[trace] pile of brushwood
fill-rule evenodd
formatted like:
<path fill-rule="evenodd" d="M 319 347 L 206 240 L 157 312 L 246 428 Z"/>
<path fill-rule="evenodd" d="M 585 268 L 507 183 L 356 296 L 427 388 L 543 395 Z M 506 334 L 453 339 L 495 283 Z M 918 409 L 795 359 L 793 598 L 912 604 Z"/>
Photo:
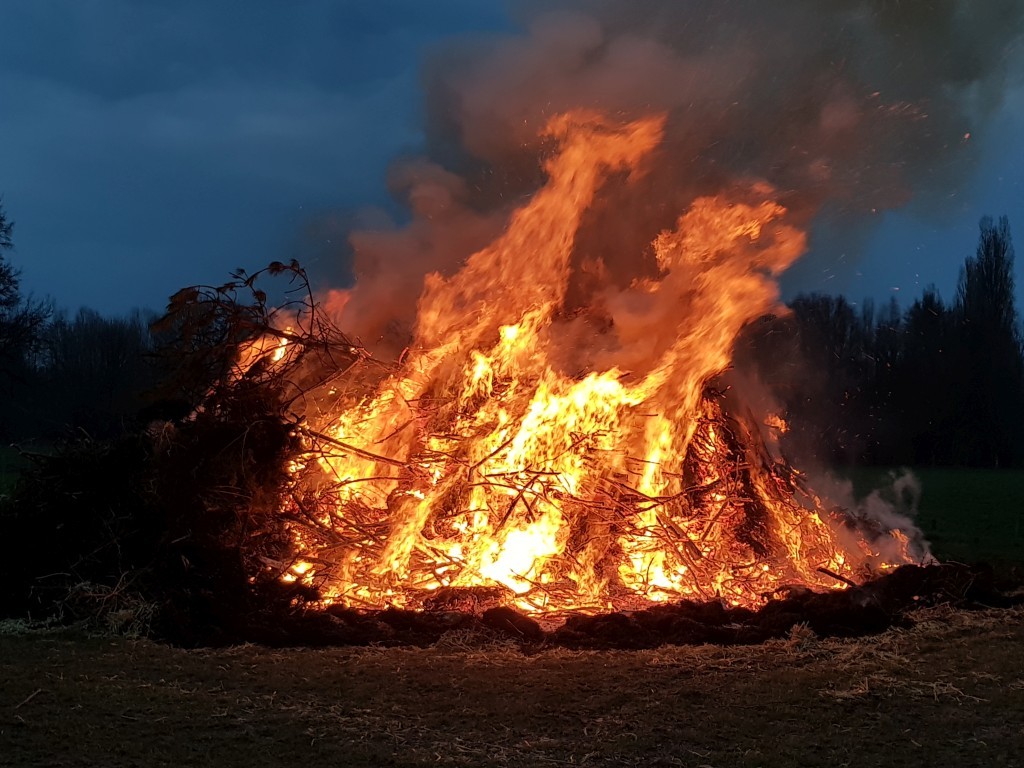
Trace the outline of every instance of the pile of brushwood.
<path fill-rule="evenodd" d="M 303 446 L 298 401 L 323 385 L 366 370 L 367 356 L 319 314 L 299 265 L 276 263 L 252 276 L 240 271 L 225 286 L 188 288 L 173 296 L 166 316 L 155 326 L 166 379 L 141 427 L 104 442 L 80 436 L 33 460 L 10 495 L 0 500 L 0 616 L 99 624 L 118 631 L 144 633 L 185 646 L 255 641 L 271 645 L 380 644 L 432 644 L 450 631 L 510 639 L 531 646 L 555 644 L 578 648 L 642 648 L 667 643 L 754 643 L 786 634 L 799 623 L 822 635 L 862 635 L 907 622 L 915 606 L 939 603 L 970 606 L 1007 604 L 988 571 L 960 566 L 905 567 L 860 587 L 824 594 L 792 590 L 756 612 L 716 603 L 675 603 L 632 612 L 594 616 L 570 615 L 555 629 L 508 608 L 492 590 L 439 590 L 424 611 L 366 611 L 319 604 L 314 588 L 280 580 L 281 572 L 294 561 L 288 515 L 303 513 L 302 492 L 287 467 Z M 255 282 L 266 275 L 289 279 L 291 295 L 274 310 Z"/>
<path fill-rule="evenodd" d="M 167 313 L 153 328 L 166 378 L 144 417 L 145 426 L 103 442 L 78 434 L 33 460 L 9 495 L 0 499 L 0 584 L 0 616 L 46 620 L 99 622 L 117 630 L 149 633 L 187 645 L 242 641 L 258 626 L 284 620 L 312 596 L 302 585 L 287 586 L 263 562 L 290 562 L 290 542 L 277 508 L 289 489 L 288 461 L 296 452 L 292 403 L 310 384 L 302 371 L 342 371 L 357 350 L 316 312 L 304 271 L 294 264 L 275 263 L 252 276 L 240 271 L 224 286 L 186 288 L 172 297 Z M 290 281 L 287 298 L 272 310 L 256 279 L 272 274 Z M 288 360 L 272 365 L 265 351 L 282 339 L 296 342 Z M 309 354 L 331 359 L 329 366 L 306 365 Z M 238 352 L 247 347 L 257 350 L 243 362 Z"/>

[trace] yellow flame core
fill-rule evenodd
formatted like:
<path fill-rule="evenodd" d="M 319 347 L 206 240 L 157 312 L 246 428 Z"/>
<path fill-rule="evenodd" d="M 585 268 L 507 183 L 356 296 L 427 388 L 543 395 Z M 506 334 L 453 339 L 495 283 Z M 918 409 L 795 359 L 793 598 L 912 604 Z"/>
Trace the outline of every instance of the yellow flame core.
<path fill-rule="evenodd" d="M 848 547 L 815 498 L 799 500 L 762 457 L 743 454 L 745 442 L 722 427 L 723 414 L 705 394 L 706 382 L 728 366 L 734 339 L 744 323 L 771 309 L 778 299 L 774 277 L 805 250 L 804 234 L 784 222 L 785 212 L 765 185 L 751 184 L 728 195 L 698 198 L 652 243 L 658 274 L 604 297 L 613 328 L 575 358 L 588 360 L 588 371 L 567 367 L 577 326 L 559 315 L 572 274 L 571 256 L 583 213 L 611 174 L 638 173 L 661 139 L 662 120 L 654 117 L 619 126 L 595 114 L 578 112 L 554 118 L 546 131 L 561 147 L 547 164 L 548 183 L 512 216 L 505 232 L 450 278 L 428 275 L 418 308 L 415 342 L 400 369 L 363 397 L 352 397 L 317 428 L 342 444 L 362 447 L 362 453 L 339 451 L 318 455 L 323 498 L 333 499 L 327 525 L 337 536 L 296 537 L 305 560 L 285 578 L 315 578 L 328 599 L 362 606 L 416 605 L 423 592 L 443 587 L 504 586 L 526 611 L 593 610 L 686 597 L 719 598 L 737 605 L 756 605 L 785 585 L 842 586 L 820 568 L 851 579 L 872 560 L 858 544 Z M 758 500 L 758 534 L 751 533 L 752 499 Z"/>

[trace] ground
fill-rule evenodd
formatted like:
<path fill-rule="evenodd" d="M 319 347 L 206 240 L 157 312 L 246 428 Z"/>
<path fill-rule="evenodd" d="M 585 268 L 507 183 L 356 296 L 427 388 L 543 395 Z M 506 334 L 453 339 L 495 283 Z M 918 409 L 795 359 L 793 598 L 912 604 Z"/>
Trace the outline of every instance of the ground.
<path fill-rule="evenodd" d="M 819 639 L 802 630 L 788 639 L 750 648 L 672 647 L 636 652 L 574 652 L 558 648 L 527 655 L 513 646 L 480 636 L 453 635 L 429 649 L 270 650 L 251 646 L 191 652 L 139 639 L 88 634 L 82 630 L 28 630 L 19 622 L 0 623 L 0 766 L 427 766 L 829 766 L 1024 766 L 1024 609 L 972 611 L 935 608 L 916 612 L 916 626 L 858 640 Z M 1017 581 L 1024 558 L 1024 472 L 924 471 L 920 521 L 941 559 L 988 560 Z"/>
<path fill-rule="evenodd" d="M 78 631 L 25 631 L 10 623 L 0 637 L 0 763 L 12 766 L 208 766 L 542 766 L 546 765 L 639 766 L 1024 766 L 1024 611 L 927 609 L 918 613 L 916 626 L 860 640 L 821 640 L 802 630 L 786 640 L 748 648 L 670 647 L 644 652 L 573 652 L 558 648 L 525 656 L 519 649 L 480 637 L 453 636 L 431 649 L 345 649 L 275 651 L 251 646 L 189 652 L 142 640 L 88 635 Z"/>

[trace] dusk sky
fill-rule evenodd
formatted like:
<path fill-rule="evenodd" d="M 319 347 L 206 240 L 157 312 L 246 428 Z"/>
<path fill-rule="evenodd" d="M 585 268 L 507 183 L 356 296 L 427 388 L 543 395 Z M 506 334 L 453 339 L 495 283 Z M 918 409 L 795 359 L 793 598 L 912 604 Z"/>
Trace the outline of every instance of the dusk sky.
<path fill-rule="evenodd" d="M 424 144 L 420 63 L 449 38 L 517 30 L 502 3 L 473 0 L 356 2 L 319 0 L 282 4 L 174 0 L 0 0 L 0 190 L 7 213 L 15 222 L 13 263 L 22 269 L 24 289 L 72 311 L 83 305 L 112 314 L 138 307 L 160 310 L 175 289 L 197 283 L 222 283 L 237 266 L 255 270 L 274 259 L 297 257 L 317 275 L 344 276 L 344 225 L 367 207 L 389 205 L 385 178 L 392 158 L 417 154 Z M 979 216 L 1008 214 L 1019 247 L 1024 241 L 1024 88 L 1018 64 L 1007 60 L 1008 86 L 990 121 L 964 127 L 978 160 L 948 188 L 927 190 L 926 202 L 877 215 L 878 224 L 861 239 L 816 238 L 817 247 L 788 279 L 787 290 L 842 291 L 855 300 L 867 295 L 884 300 L 896 290 L 905 306 L 930 282 L 951 299 L 960 263 L 974 250 Z"/>

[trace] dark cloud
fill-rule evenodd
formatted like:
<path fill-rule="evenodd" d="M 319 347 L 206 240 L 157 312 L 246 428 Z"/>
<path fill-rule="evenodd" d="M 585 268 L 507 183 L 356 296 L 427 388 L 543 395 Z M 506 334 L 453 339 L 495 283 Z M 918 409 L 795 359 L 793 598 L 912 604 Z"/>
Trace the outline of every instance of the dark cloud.
<path fill-rule="evenodd" d="M 424 49 L 443 33 L 502 23 L 499 11 L 459 0 L 425 6 L 406 0 L 370 4 L 317 1 L 274 6 L 270 4 L 88 0 L 71 3 L 43 0 L 4 7 L 0 66 L 0 189 L 16 223 L 17 257 L 27 287 L 71 307 L 84 303 L 111 312 L 142 304 L 159 307 L 178 286 L 203 281 L 221 282 L 231 268 L 259 266 L 289 250 L 306 249 L 294 236 L 315 211 L 386 201 L 384 172 L 391 157 L 420 143 L 418 64 Z"/>
<path fill-rule="evenodd" d="M 804 218 L 832 216 L 835 226 L 817 227 L 816 252 L 796 284 L 825 290 L 852 285 L 848 267 L 873 241 L 851 239 L 843 218 L 902 203 L 914 194 L 921 210 L 939 210 L 947 219 L 976 216 L 963 171 L 977 159 L 992 164 L 991 142 L 1007 147 L 1009 174 L 1022 163 L 1012 132 L 990 134 L 984 117 L 997 109 L 1008 81 L 1020 73 L 1020 2 L 1013 0 L 969 4 L 961 0 L 858 0 L 761 2 L 753 0 L 571 0 L 516 3 L 514 35 L 501 2 L 388 0 L 377 4 L 315 0 L 285 4 L 152 0 L 38 0 L 5 6 L 0 51 L 0 190 L 17 225 L 18 260 L 29 288 L 70 307 L 83 303 L 114 312 L 139 304 L 156 305 L 183 283 L 219 281 L 235 266 L 255 267 L 281 256 L 300 256 L 319 274 L 344 279 L 346 233 L 368 218 L 345 214 L 367 203 L 384 207 L 369 219 L 389 234 L 356 236 L 363 276 L 396 274 L 398 316 L 408 317 L 422 272 L 453 266 L 540 180 L 534 134 L 547 116 L 567 106 L 594 105 L 624 116 L 656 109 L 669 113 L 668 141 L 646 187 L 621 190 L 592 212 L 581 236 L 594 256 L 635 252 L 689 198 L 725 178 L 746 175 L 768 178 Z M 412 213 L 442 199 L 445 205 L 406 230 L 390 196 L 409 202 Z M 387 177 L 389 159 L 424 151 L 430 161 L 401 161 Z M 843 285 L 820 276 L 843 273 Z M 600 226 L 624 218 L 631 226 Z M 902 240 L 916 223 L 900 225 Z"/>
<path fill-rule="evenodd" d="M 420 45 L 426 40 L 502 21 L 498 9 L 463 0 L 446 0 L 432 5 L 406 0 L 365 3 L 307 0 L 287 4 L 149 0 L 143 4 L 132 0 L 39 0 L 4 9 L 5 35 L 2 59 L 7 70 L 40 77 L 109 99 L 131 98 L 140 94 L 179 89 L 214 79 L 291 82 L 301 82 L 324 89 L 364 91 L 414 68 Z"/>
<path fill-rule="evenodd" d="M 811 0 L 697 0 L 680 4 L 645 0 L 566 1 L 525 3 L 529 34 L 499 39 L 484 47 L 457 49 L 435 65 L 429 93 L 433 136 L 457 140 L 467 155 L 496 167 L 535 154 L 535 137 L 549 115 L 571 107 L 594 107 L 625 116 L 661 110 L 669 115 L 666 156 L 675 168 L 675 186 L 688 186 L 707 178 L 713 186 L 721 175 L 749 174 L 768 179 L 799 203 L 805 197 L 815 209 L 824 198 L 855 208 L 885 208 L 940 186 L 961 161 L 970 162 L 975 145 L 962 137 L 981 128 L 1002 97 L 1009 72 L 1022 64 L 1018 46 L 1024 17 L 1024 6 L 1016 0 L 997 0 L 983 7 L 961 0 L 892 3 L 879 0 L 842 0 L 825 4 Z"/>

